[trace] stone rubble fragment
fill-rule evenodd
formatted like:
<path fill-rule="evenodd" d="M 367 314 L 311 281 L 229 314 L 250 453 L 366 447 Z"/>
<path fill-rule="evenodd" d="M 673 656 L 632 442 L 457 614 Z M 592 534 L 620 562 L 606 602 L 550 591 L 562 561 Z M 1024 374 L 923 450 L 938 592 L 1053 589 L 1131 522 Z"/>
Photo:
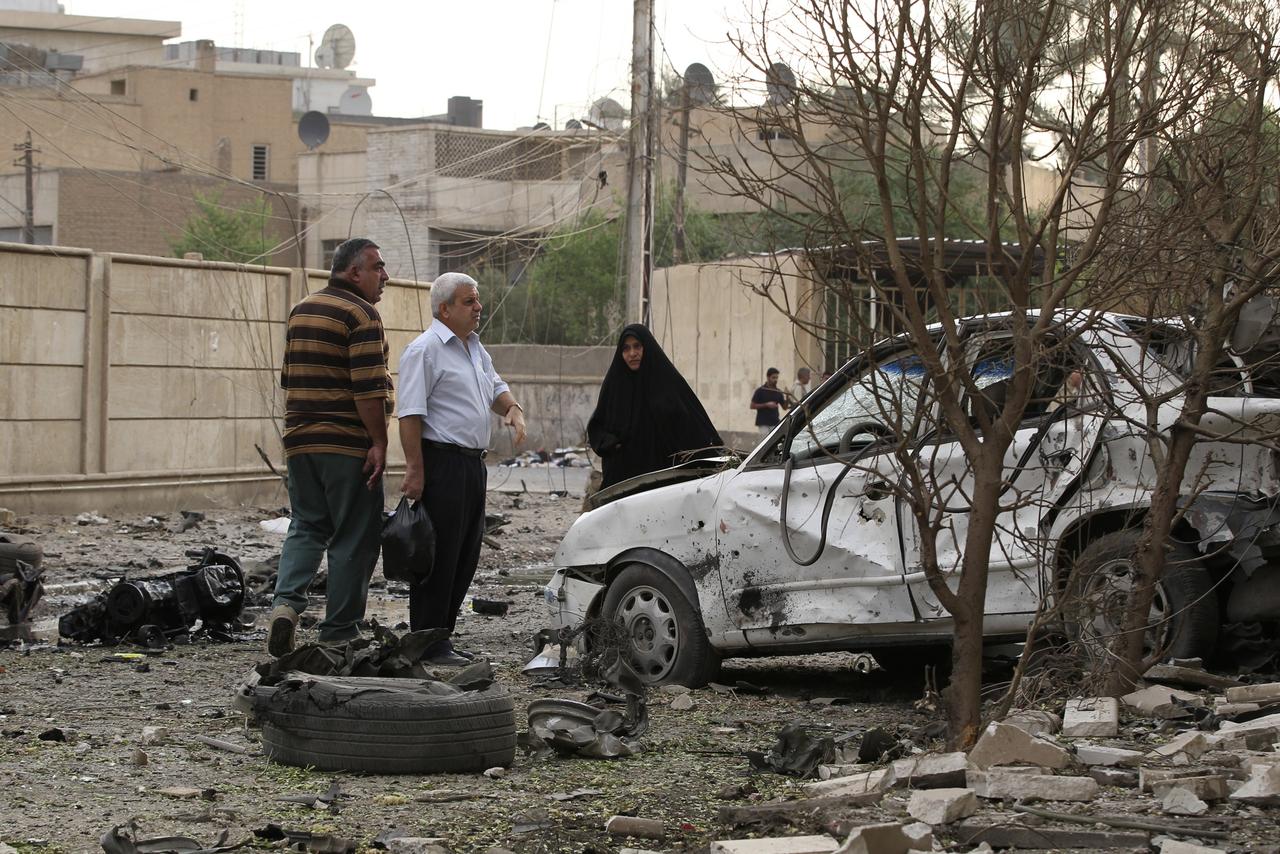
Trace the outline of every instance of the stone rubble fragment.
<path fill-rule="evenodd" d="M 968 787 L 979 797 L 990 799 L 1065 801 L 1091 801 L 1096 798 L 1100 790 L 1098 782 L 1090 777 L 1058 776 L 1046 774 L 1013 773 L 1007 767 L 987 770 L 969 770 L 967 777 Z"/>
<path fill-rule="evenodd" d="M 1065 768 L 1072 763 L 1071 754 L 1063 748 L 1047 740 L 1030 735 L 1023 730 L 1007 724 L 992 722 L 985 730 L 969 753 L 969 762 L 980 769 L 1006 765 L 1031 765 L 1057 769 Z"/>
<path fill-rule="evenodd" d="M 1280 806 L 1280 764 L 1277 765 L 1259 766 L 1253 770 L 1249 779 L 1228 796 L 1230 801 L 1261 806 Z"/>
<path fill-rule="evenodd" d="M 940 788 L 938 789 L 922 789 L 914 791 L 907 807 L 908 814 L 919 821 L 931 826 L 948 824 L 970 816 L 976 812 L 978 804 L 975 792 L 965 788 Z"/>
<path fill-rule="evenodd" d="M 1073 698 L 1067 702 L 1063 716 L 1062 735 L 1066 737 L 1115 737 L 1119 731 L 1119 702 L 1113 697 Z"/>
<path fill-rule="evenodd" d="M 1166 814 L 1186 816 L 1202 816 L 1208 811 L 1208 805 L 1194 794 L 1186 789 L 1174 786 L 1162 797 L 1161 808 Z"/>
<path fill-rule="evenodd" d="M 1261 684 L 1247 685 L 1225 689 L 1224 694 L 1227 703 L 1266 703 L 1280 701 L 1280 682 L 1273 682 Z"/>
<path fill-rule="evenodd" d="M 1226 776 L 1216 774 L 1203 776 L 1187 777 L 1152 783 L 1152 791 L 1156 798 L 1163 798 L 1170 789 L 1177 788 L 1184 789 L 1204 801 L 1209 802 L 1225 800 L 1229 793 Z"/>
<path fill-rule="evenodd" d="M 1159 844 L 1159 854 L 1226 854 L 1222 849 L 1209 847 L 1185 841 L 1162 838 Z"/>
<path fill-rule="evenodd" d="M 891 781 L 891 769 L 883 768 L 870 771 L 808 784 L 804 788 L 807 795 L 811 797 L 880 792 L 888 788 Z"/>
<path fill-rule="evenodd" d="M 693 709 L 695 705 L 693 698 L 688 693 L 675 696 L 670 703 L 670 709 L 676 711 L 687 711 Z"/>
<path fill-rule="evenodd" d="M 1143 756 L 1143 752 L 1122 748 L 1081 742 L 1075 744 L 1075 751 L 1077 759 L 1084 764 L 1092 766 L 1123 767 L 1136 767 L 1140 762 Z"/>
<path fill-rule="evenodd" d="M 1210 773 L 1208 769 L 1203 767 L 1177 768 L 1161 768 L 1141 767 L 1139 771 L 1139 787 L 1142 792 L 1152 792 L 1155 784 L 1167 781 L 1200 776 Z"/>
<path fill-rule="evenodd" d="M 1175 698 L 1186 704 L 1198 707 L 1204 706 L 1204 701 L 1199 694 L 1163 686 L 1152 686 L 1127 694 L 1120 698 L 1123 704 L 1143 715 L 1160 718 L 1186 716 L 1186 712 L 1174 703 Z"/>
<path fill-rule="evenodd" d="M 829 854 L 841 846 L 832 836 L 823 835 L 798 836 L 770 838 L 721 840 L 711 843 L 710 854 Z"/>
<path fill-rule="evenodd" d="M 903 834 L 907 837 L 911 851 L 921 851 L 925 852 L 932 851 L 934 846 L 934 839 L 931 825 L 920 822 L 914 822 L 903 826 Z"/>
<path fill-rule="evenodd" d="M 1193 730 L 1179 734 L 1164 744 L 1150 751 L 1148 755 L 1154 758 L 1169 758 L 1183 753 L 1190 759 L 1197 759 L 1202 755 L 1220 744 L 1222 739 L 1213 734 Z"/>
<path fill-rule="evenodd" d="M 1176 662 L 1157 664 L 1148 669 L 1144 675 L 1145 680 L 1157 682 L 1167 682 L 1217 690 L 1240 685 L 1239 681 L 1231 678 L 1208 672 L 1198 660 L 1185 660 L 1185 662 Z"/>
<path fill-rule="evenodd" d="M 959 787 L 964 786 L 965 774 L 969 764 L 968 756 L 962 752 L 951 752 L 942 754 L 928 754 L 904 758 L 892 763 L 892 786 L 919 789 Z"/>
<path fill-rule="evenodd" d="M 1088 775 L 1102 786 L 1109 786 L 1123 788 L 1137 788 L 1139 783 L 1139 776 L 1137 771 L 1103 766 L 1098 766 L 1089 768 Z"/>
<path fill-rule="evenodd" d="M 853 830 L 842 845 L 837 849 L 836 854 L 907 854 L 911 851 L 912 839 L 906 835 L 902 824 L 895 822 L 888 822 L 861 826 Z"/>
<path fill-rule="evenodd" d="M 1062 720 L 1058 715 L 1047 711 L 1031 709 L 1013 710 L 1001 723 L 1019 728 L 1031 735 L 1053 735 L 1058 733 L 1062 726 Z"/>

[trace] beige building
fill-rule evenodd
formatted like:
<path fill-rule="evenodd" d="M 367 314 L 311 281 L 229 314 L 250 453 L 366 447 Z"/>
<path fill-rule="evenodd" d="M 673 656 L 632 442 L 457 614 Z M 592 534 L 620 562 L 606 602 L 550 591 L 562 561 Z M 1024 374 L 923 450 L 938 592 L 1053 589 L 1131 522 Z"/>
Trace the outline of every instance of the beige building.
<path fill-rule="evenodd" d="M 164 60 L 164 41 L 181 35 L 181 24 L 176 21 L 145 20 L 124 18 L 70 15 L 59 12 L 57 3 L 31 3 L 32 8 L 0 8 L 0 42 L 28 45 L 84 58 L 81 71 L 88 73 L 129 65 L 160 65 Z"/>

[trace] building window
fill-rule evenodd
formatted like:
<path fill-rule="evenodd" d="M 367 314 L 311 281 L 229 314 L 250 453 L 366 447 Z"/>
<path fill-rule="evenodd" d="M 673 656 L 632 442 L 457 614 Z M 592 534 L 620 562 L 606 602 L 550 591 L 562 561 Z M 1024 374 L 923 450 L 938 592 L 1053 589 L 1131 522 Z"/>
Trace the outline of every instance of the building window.
<path fill-rule="evenodd" d="M 34 245 L 53 245 L 53 230 L 51 225 L 36 225 L 33 230 Z M 23 228 L 19 227 L 0 227 L 0 242 L 24 243 Z"/>
<path fill-rule="evenodd" d="M 113 95 L 126 95 L 126 81 L 123 79 L 118 79 L 110 81 L 110 93 Z"/>
<path fill-rule="evenodd" d="M 774 128 L 763 128 L 758 131 L 757 135 L 758 141 L 792 141 L 791 135 L 785 131 Z"/>
<path fill-rule="evenodd" d="M 341 239 L 328 239 L 322 240 L 322 268 L 326 270 L 331 269 L 333 257 L 337 248 L 345 241 Z"/>
<path fill-rule="evenodd" d="M 265 144 L 254 144 L 252 147 L 251 180 L 260 181 L 265 181 L 269 179 L 269 146 Z"/>
<path fill-rule="evenodd" d="M 193 102 L 198 101 L 198 89 L 193 88 L 189 90 L 189 100 Z"/>

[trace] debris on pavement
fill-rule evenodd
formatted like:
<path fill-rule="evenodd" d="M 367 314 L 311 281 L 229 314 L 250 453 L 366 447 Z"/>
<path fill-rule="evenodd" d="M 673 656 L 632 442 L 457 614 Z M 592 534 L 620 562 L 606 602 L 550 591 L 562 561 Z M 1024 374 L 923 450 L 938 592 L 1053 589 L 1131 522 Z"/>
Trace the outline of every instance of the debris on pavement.
<path fill-rule="evenodd" d="M 112 645 L 128 639 L 153 648 L 164 645 L 171 637 L 186 634 L 198 627 L 214 639 L 227 640 L 241 613 L 245 597 L 244 575 L 236 560 L 211 548 L 186 552 L 187 556 L 199 561 L 186 569 L 161 576 L 138 578 L 123 577 L 104 593 L 63 615 L 58 622 L 59 635 L 81 643 L 102 642 Z"/>
<path fill-rule="evenodd" d="M 779 730 L 775 744 L 767 754 L 760 751 L 747 751 L 747 757 L 753 769 L 759 771 L 768 771 L 800 778 L 807 778 L 815 776 L 819 765 L 829 764 L 835 759 L 835 743 L 830 736 L 814 737 L 802 722 L 794 721 L 785 725 Z"/>

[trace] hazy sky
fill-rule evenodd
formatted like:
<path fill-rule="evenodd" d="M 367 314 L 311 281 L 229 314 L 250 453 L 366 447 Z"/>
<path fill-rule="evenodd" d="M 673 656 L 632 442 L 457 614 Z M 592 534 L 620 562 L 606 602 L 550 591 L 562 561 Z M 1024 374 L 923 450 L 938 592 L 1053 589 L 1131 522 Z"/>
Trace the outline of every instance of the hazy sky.
<path fill-rule="evenodd" d="M 628 103 L 633 4 L 627 0 L 461 0 L 457 2 L 369 0 L 364 2 L 256 0 L 62 0 L 67 14 L 182 20 L 182 40 L 213 39 L 217 44 L 300 52 L 310 65 L 308 37 L 316 46 L 329 24 L 342 22 L 352 29 L 357 45 L 352 71 L 378 81 L 371 91 L 375 114 L 413 116 L 444 113 L 449 95 L 464 95 L 483 100 L 485 127 L 504 129 L 530 125 L 540 118 L 560 128 L 570 118 L 583 116 L 592 101 L 606 95 Z M 657 61 L 682 71 L 693 61 L 706 63 L 720 79 L 737 67 L 726 34 L 742 30 L 744 0 L 656 0 Z"/>

